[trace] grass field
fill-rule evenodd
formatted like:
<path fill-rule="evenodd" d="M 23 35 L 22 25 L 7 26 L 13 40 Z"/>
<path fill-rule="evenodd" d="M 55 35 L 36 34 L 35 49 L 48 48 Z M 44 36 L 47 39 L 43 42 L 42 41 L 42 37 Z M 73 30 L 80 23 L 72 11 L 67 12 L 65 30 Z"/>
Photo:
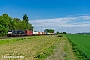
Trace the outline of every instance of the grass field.
<path fill-rule="evenodd" d="M 33 36 L 22 38 L 16 38 L 12 39 L 0 40 L 0 60 L 70 60 L 74 59 L 72 60 L 77 60 L 76 57 L 77 56 L 74 56 L 72 49 L 72 47 L 69 42 L 65 36 L 63 37 L 56 37 L 56 35 L 50 35 L 48 36 Z M 24 58 L 3 58 L 3 56 L 15 56 L 13 57 L 18 56 L 24 56 Z"/>
<path fill-rule="evenodd" d="M 90 35 L 86 35 L 72 34 L 68 34 L 70 35 L 66 35 L 71 43 L 72 43 L 73 49 L 77 56 L 82 59 L 85 60 L 90 60 Z"/>

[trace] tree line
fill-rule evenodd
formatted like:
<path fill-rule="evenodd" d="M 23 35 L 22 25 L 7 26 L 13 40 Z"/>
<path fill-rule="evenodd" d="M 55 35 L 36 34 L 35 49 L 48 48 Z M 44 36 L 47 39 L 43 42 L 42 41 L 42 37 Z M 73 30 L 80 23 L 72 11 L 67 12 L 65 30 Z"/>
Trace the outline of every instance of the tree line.
<path fill-rule="evenodd" d="M 49 33 L 54 33 L 54 30 L 52 29 L 45 29 L 44 32 Z"/>
<path fill-rule="evenodd" d="M 9 29 L 10 30 L 33 30 L 34 27 L 33 27 L 31 23 L 29 23 L 29 20 L 27 14 L 24 14 L 23 16 L 23 20 L 22 20 L 18 18 L 13 18 L 9 16 L 7 15 L 9 14 L 2 14 L 0 17 L 0 35 L 6 35 Z"/>
<path fill-rule="evenodd" d="M 57 31 L 56 34 L 68 34 L 65 32 L 61 32 Z"/>

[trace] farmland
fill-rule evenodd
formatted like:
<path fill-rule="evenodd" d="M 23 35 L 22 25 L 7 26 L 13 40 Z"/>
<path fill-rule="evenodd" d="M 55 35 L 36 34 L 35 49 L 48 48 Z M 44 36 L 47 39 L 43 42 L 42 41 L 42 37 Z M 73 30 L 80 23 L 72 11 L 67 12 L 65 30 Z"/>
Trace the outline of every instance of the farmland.
<path fill-rule="evenodd" d="M 75 53 L 78 57 L 79 58 L 85 60 L 90 60 L 90 35 L 80 34 L 82 35 L 76 34 L 69 34 L 65 36 L 69 37 L 68 38 L 68 39 L 71 43 L 73 47 L 74 48 L 72 48 Z"/>
<path fill-rule="evenodd" d="M 71 45 L 65 36 L 61 37 L 57 37 L 56 35 L 51 35 L 47 36 L 33 36 L 20 38 L 16 38 L 8 39 L 0 40 L 0 60 L 73 60 L 71 59 L 75 60 L 78 60 L 76 56 L 74 54 L 72 50 L 72 46 Z M 4 56 L 15 56 L 13 57 L 18 56 L 23 56 L 23 58 L 4 58 Z"/>

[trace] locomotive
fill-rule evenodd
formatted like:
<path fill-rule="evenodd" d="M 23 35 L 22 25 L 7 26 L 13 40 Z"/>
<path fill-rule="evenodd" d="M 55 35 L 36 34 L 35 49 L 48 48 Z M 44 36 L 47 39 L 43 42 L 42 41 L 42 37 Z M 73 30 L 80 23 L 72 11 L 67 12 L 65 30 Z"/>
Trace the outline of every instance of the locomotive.
<path fill-rule="evenodd" d="M 20 36 L 24 36 L 33 35 L 33 31 L 31 30 L 9 30 L 7 34 L 8 37 Z"/>

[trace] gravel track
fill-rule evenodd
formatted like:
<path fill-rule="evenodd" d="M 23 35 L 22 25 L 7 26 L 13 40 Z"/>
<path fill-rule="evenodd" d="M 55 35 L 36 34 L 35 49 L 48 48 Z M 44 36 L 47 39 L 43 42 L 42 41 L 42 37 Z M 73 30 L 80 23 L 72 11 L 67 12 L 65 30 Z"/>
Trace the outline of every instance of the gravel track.
<path fill-rule="evenodd" d="M 78 60 L 76 56 L 74 54 L 72 50 L 72 47 L 68 40 L 67 39 L 65 40 L 61 40 L 61 42 L 59 42 L 59 45 L 58 43 L 54 52 L 51 56 L 47 57 L 46 60 Z"/>

